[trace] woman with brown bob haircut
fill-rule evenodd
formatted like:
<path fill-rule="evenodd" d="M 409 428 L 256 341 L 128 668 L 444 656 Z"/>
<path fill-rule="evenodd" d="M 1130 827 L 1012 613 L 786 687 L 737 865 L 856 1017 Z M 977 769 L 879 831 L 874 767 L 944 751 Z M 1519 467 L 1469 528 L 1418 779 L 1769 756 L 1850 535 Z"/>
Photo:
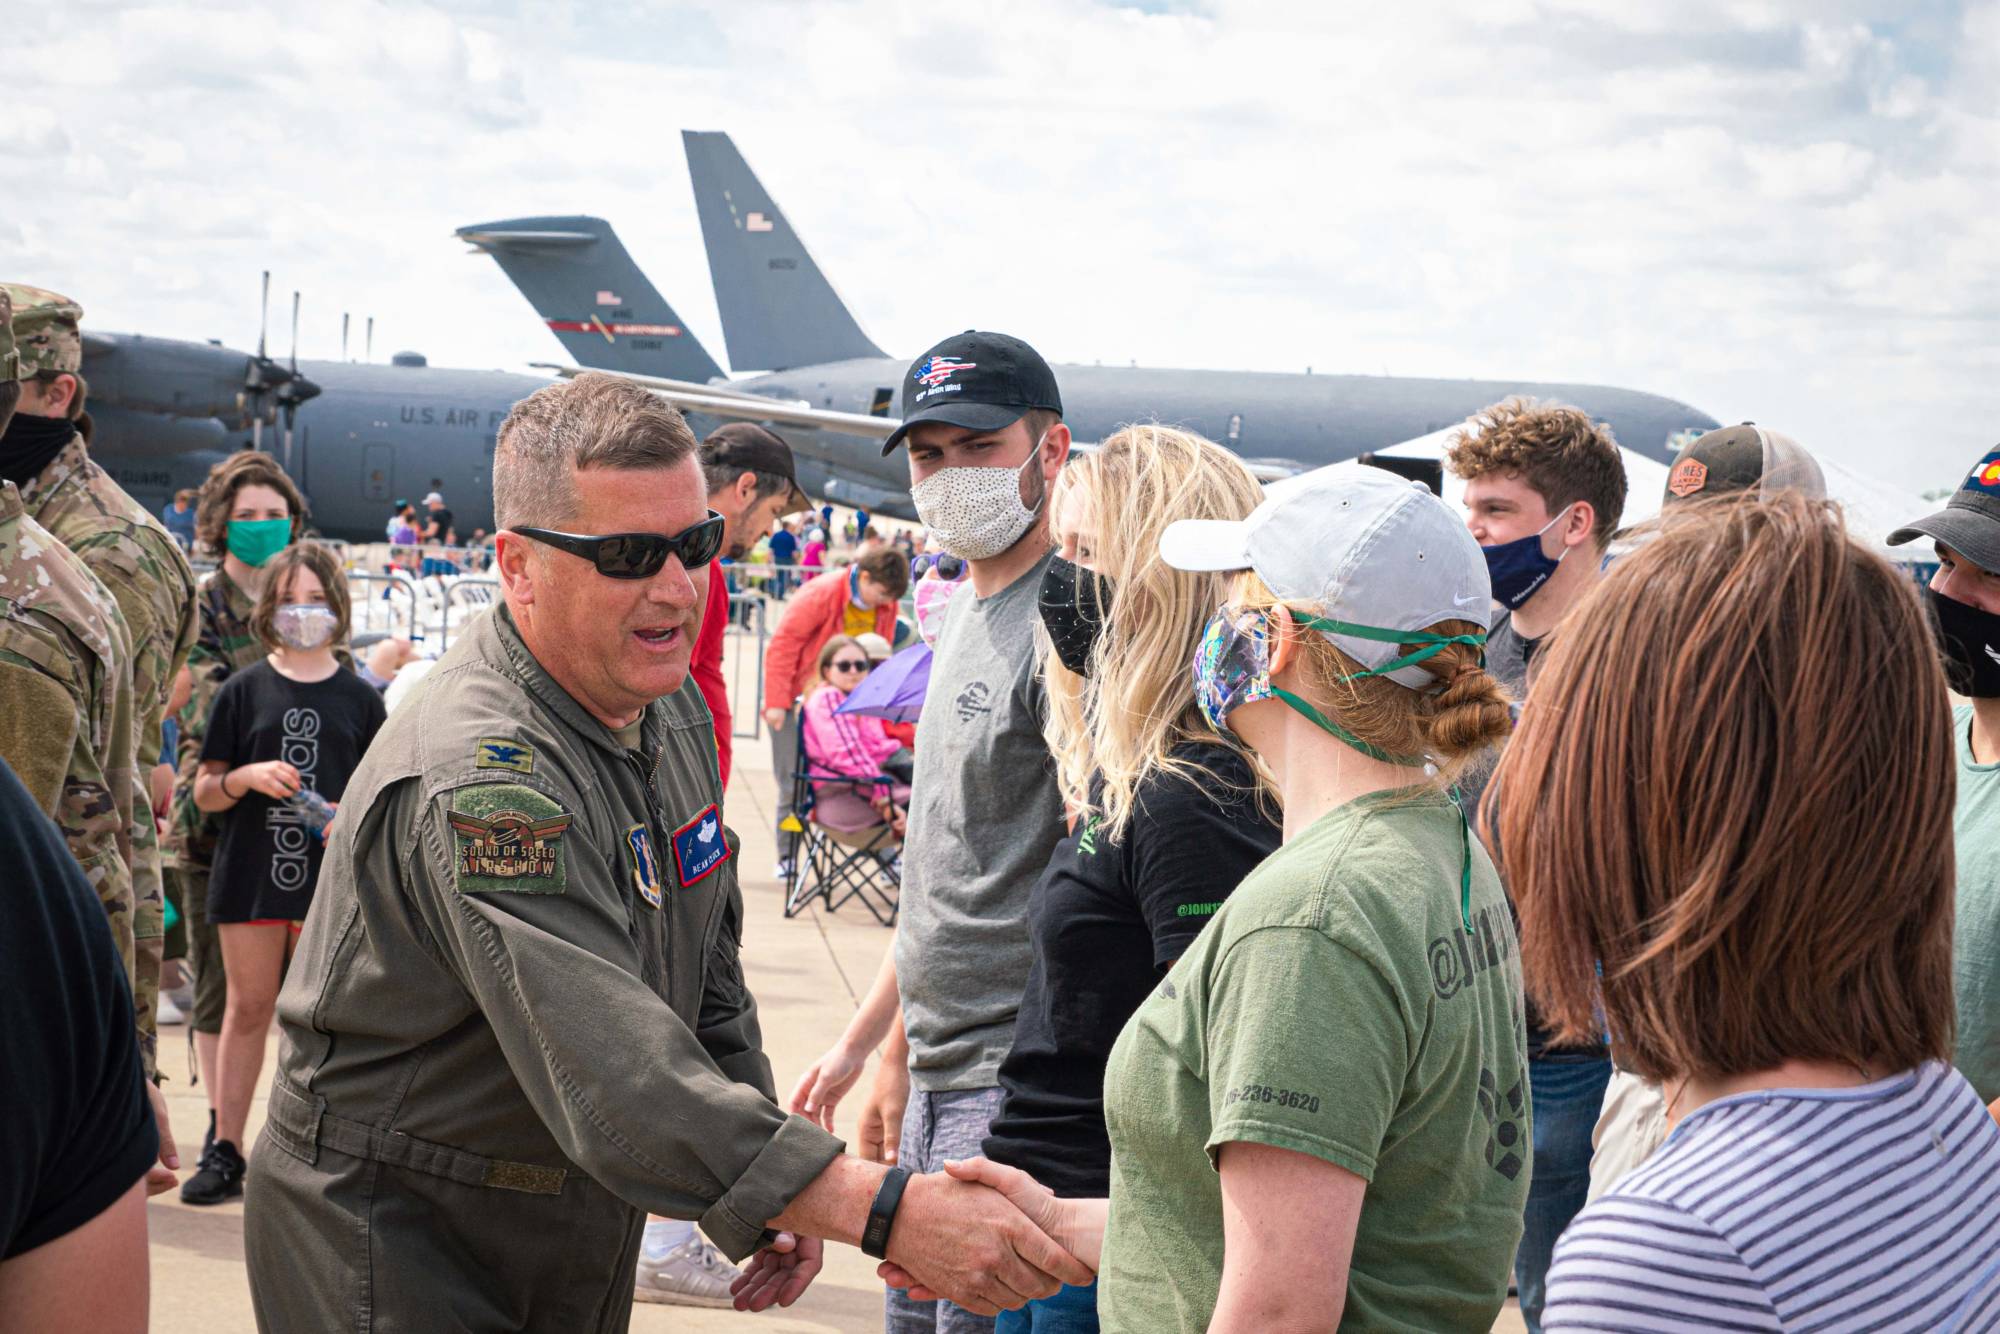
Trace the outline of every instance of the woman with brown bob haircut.
<path fill-rule="evenodd" d="M 1607 1031 L 1620 1066 L 1664 1085 L 1671 1133 L 1652 1159 L 1578 1214 L 1558 1245 L 1549 1277 L 1545 1328 L 1625 1326 L 1636 1309 L 1649 1329 L 1855 1327 L 1992 1328 L 2000 1307 L 2000 1135 L 1968 1082 L 1952 1068 L 1953 763 L 1944 684 L 1913 584 L 1846 536 L 1837 508 L 1787 493 L 1671 515 L 1637 552 L 1617 563 L 1555 641 L 1496 779 L 1500 842 L 1521 918 L 1526 985 L 1561 1040 L 1588 1040 Z"/>

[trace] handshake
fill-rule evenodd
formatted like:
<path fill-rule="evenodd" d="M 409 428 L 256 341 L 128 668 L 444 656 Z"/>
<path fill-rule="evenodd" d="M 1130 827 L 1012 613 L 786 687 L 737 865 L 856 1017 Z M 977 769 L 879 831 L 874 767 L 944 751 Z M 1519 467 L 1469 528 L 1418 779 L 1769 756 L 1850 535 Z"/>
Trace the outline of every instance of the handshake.
<path fill-rule="evenodd" d="M 908 1289 L 915 1300 L 947 1299 L 976 1314 L 992 1315 L 1053 1294 L 1062 1284 L 1090 1284 L 1101 1255 L 1106 1200 L 1060 1200 L 1023 1171 L 982 1159 L 947 1163 L 945 1172 L 910 1177 L 904 1192 L 878 1273 L 890 1286 Z M 806 1289 L 821 1267 L 823 1242 L 793 1229 L 754 1256 L 732 1288 L 737 1310 L 763 1310 L 775 1303 L 787 1307 Z M 833 1201 L 824 1193 L 842 1189 L 831 1177 L 850 1178 L 848 1218 L 864 1216 L 884 1173 L 852 1159 L 840 1159 L 794 1201 L 773 1226 L 807 1225 Z M 859 1240 L 859 1228 L 851 1228 L 835 1239 Z"/>

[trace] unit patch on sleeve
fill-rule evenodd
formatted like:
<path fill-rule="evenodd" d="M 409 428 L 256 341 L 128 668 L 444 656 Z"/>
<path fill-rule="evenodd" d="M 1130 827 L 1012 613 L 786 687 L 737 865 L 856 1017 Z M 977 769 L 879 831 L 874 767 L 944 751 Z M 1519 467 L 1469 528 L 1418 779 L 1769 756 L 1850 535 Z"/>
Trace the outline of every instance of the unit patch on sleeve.
<path fill-rule="evenodd" d="M 454 837 L 452 869 L 456 886 L 462 893 L 515 892 L 561 894 L 565 887 L 565 854 L 562 841 L 574 818 L 556 802 L 537 790 L 520 785 L 495 783 L 462 788 L 453 793 L 448 818 Z"/>
<path fill-rule="evenodd" d="M 633 825 L 626 831 L 626 839 L 632 858 L 634 883 L 642 898 L 651 906 L 657 909 L 662 904 L 658 865 L 646 825 Z"/>
<path fill-rule="evenodd" d="M 500 769 L 526 775 L 533 773 L 533 750 L 526 745 L 502 739 L 480 739 L 476 748 L 475 767 L 483 769 Z"/>
<path fill-rule="evenodd" d="M 672 842 L 681 887 L 689 887 L 716 871 L 731 854 L 720 825 L 719 808 L 711 804 L 672 834 Z"/>

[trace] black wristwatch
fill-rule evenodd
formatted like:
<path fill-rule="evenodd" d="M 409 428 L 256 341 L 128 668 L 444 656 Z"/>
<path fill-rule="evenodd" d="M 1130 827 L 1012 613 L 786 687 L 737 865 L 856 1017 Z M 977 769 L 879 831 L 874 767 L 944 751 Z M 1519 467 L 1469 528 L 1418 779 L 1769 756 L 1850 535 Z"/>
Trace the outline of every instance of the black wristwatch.
<path fill-rule="evenodd" d="M 886 1259 L 886 1249 L 895 1217 L 911 1173 L 902 1167 L 890 1167 L 870 1207 L 868 1219 L 859 1245 L 864 1254 L 876 1259 Z"/>

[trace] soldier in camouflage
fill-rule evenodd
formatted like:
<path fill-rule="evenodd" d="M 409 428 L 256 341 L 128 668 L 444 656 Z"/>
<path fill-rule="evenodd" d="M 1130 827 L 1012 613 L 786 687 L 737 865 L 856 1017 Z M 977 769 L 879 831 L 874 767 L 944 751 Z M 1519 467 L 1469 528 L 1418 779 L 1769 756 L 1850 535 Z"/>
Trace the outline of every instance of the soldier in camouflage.
<path fill-rule="evenodd" d="M 159 844 L 146 778 L 160 759 L 164 705 L 174 677 L 192 647 L 196 629 L 194 574 L 167 529 L 91 459 L 73 421 L 82 411 L 80 307 L 60 294 L 19 284 L 3 284 L 10 297 L 23 392 L 15 419 L 0 438 L 0 455 L 41 464 L 34 475 L 20 480 L 21 500 L 31 515 L 82 559 L 112 593 L 130 634 L 136 758 L 131 811 L 131 875 L 136 905 L 133 923 L 137 955 L 132 981 L 141 1022 L 140 1043 L 149 1079 L 156 1074 L 156 1012 L 164 932 L 164 903 Z"/>
<path fill-rule="evenodd" d="M 88 567 L 27 513 L 14 482 L 17 459 L 0 449 L 0 754 L 45 812 L 50 815 L 104 906 L 114 943 L 130 980 L 137 966 L 135 897 L 130 869 L 133 790 L 140 787 L 134 768 L 136 733 L 129 636 L 113 595 Z M 0 289 L 0 430 L 5 428 L 19 394 L 16 351 L 10 332 L 11 294 Z M 161 1161 L 170 1169 L 178 1164 L 158 1088 L 148 1085 L 161 1130 Z M 149 1173 L 149 1193 L 172 1186 L 171 1171 Z"/>

